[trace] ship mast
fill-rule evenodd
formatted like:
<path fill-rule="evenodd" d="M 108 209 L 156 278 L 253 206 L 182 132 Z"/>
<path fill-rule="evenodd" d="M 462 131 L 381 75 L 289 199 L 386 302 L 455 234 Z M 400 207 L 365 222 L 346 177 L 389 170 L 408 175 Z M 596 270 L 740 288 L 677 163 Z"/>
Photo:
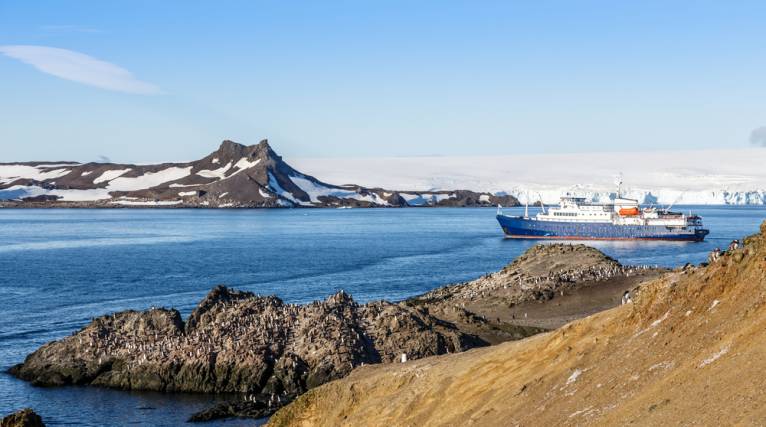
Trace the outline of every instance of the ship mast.
<path fill-rule="evenodd" d="M 546 215 L 547 215 L 546 209 L 544 204 L 543 199 L 540 193 L 538 191 L 538 198 L 541 208 L 543 214 Z"/>
<path fill-rule="evenodd" d="M 621 171 L 619 174 L 615 176 L 615 184 L 617 187 L 616 199 L 622 198 L 621 197 L 621 186 L 623 182 L 623 176 Z"/>

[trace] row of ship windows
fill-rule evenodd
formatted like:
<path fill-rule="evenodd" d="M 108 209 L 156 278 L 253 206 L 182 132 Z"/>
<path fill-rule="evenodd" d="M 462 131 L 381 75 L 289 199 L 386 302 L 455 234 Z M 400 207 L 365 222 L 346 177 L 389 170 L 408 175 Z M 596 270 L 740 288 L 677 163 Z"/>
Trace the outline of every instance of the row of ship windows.
<path fill-rule="evenodd" d="M 553 212 L 553 215 L 556 216 L 578 216 L 578 213 L 574 212 Z M 599 215 L 600 216 L 606 216 L 606 214 L 596 214 L 588 213 L 587 216 Z"/>

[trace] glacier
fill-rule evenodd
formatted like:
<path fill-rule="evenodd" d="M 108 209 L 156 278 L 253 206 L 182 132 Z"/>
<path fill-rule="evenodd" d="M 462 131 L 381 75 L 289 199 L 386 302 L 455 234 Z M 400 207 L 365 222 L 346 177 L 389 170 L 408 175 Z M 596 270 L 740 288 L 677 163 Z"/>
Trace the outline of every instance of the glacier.
<path fill-rule="evenodd" d="M 306 173 L 334 183 L 352 183 L 369 187 L 395 188 L 409 191 L 468 190 L 513 195 L 523 202 L 553 204 L 558 203 L 559 197 L 567 193 L 589 197 L 602 202 L 612 198 L 616 192 L 615 177 L 622 173 L 624 183 L 622 190 L 623 196 L 636 199 L 644 204 L 669 205 L 766 205 L 766 148 L 743 148 L 739 149 L 553 154 L 486 156 L 454 156 L 343 158 L 290 158 L 289 162 Z"/>

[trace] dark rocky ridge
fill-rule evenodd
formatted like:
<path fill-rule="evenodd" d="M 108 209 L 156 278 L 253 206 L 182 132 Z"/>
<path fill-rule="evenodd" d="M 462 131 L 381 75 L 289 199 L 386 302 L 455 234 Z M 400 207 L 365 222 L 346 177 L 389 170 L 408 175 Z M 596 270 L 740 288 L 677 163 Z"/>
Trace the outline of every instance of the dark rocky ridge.
<path fill-rule="evenodd" d="M 396 191 L 350 185 L 339 186 L 326 183 L 293 169 L 274 152 L 266 140 L 254 145 L 246 146 L 227 140 L 214 152 L 199 160 L 186 163 L 168 163 L 152 165 L 115 164 L 109 163 L 35 162 L 11 164 L 0 164 L 0 205 L 19 207 L 131 207 L 139 206 L 190 207 L 368 207 L 441 206 L 518 206 L 518 200 L 511 196 L 461 190 L 449 191 Z M 34 170 L 25 174 L 12 169 L 19 166 L 25 166 Z"/>
<path fill-rule="evenodd" d="M 378 302 L 358 305 L 348 294 L 341 292 L 323 301 L 301 306 L 282 303 L 280 299 L 217 287 L 208 294 L 185 323 L 177 310 L 159 308 L 142 312 L 128 311 L 100 317 L 69 337 L 43 345 L 9 372 L 38 386 L 93 385 L 122 389 L 216 393 L 237 393 L 254 403 L 236 406 L 246 415 L 263 416 L 302 392 L 331 380 L 345 376 L 355 367 L 365 364 L 399 361 L 403 354 L 410 359 L 466 350 L 486 343 L 426 314 L 421 310 L 401 304 Z"/>

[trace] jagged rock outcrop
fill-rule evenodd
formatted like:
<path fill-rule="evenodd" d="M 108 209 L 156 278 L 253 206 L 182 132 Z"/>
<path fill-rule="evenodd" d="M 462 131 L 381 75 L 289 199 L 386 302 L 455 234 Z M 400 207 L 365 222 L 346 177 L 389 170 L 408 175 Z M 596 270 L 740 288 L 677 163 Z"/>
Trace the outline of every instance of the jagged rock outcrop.
<path fill-rule="evenodd" d="M 766 300 L 766 222 L 761 228 L 761 234 L 746 238 L 744 247 L 727 253 L 708 266 L 677 269 L 641 286 L 633 295 L 632 302 L 568 324 L 556 330 L 527 339 L 451 355 L 384 367 L 363 367 L 345 378 L 311 390 L 275 414 L 269 421 L 269 426 L 430 425 L 472 425 L 493 426 L 522 425 L 761 425 L 766 416 Z"/>
<path fill-rule="evenodd" d="M 415 308 L 381 301 L 360 305 L 342 291 L 323 301 L 300 306 L 285 303 L 275 297 L 263 297 L 218 286 L 203 299 L 185 324 L 177 310 L 157 308 L 141 312 L 127 311 L 97 318 L 81 330 L 66 338 L 46 344 L 28 356 L 23 363 L 12 368 L 11 373 L 36 385 L 51 386 L 86 384 L 130 390 L 144 390 L 219 393 L 236 393 L 261 399 L 265 396 L 295 396 L 311 388 L 344 376 L 360 365 L 398 361 L 404 354 L 408 360 L 465 350 L 485 343 Z"/>
<path fill-rule="evenodd" d="M 513 206 L 519 203 L 513 196 L 459 190 L 453 191 L 403 192 L 349 185 L 332 185 L 295 170 L 276 154 L 266 140 L 254 145 L 248 146 L 225 140 L 216 151 L 201 159 L 193 162 L 152 165 L 59 162 L 0 164 L 0 205 L 43 207 L 224 207 L 393 207 L 416 206 L 492 206 L 499 204 Z"/>
<path fill-rule="evenodd" d="M 421 299 L 462 299 L 473 300 L 489 294 L 496 295 L 500 293 L 506 294 L 508 303 L 518 303 L 532 299 L 539 300 L 549 299 L 557 292 L 567 287 L 608 280 L 617 276 L 627 276 L 647 269 L 646 267 L 624 266 L 597 249 L 581 244 L 538 244 L 528 250 L 498 272 L 492 273 L 470 282 L 439 288 L 416 298 Z"/>
<path fill-rule="evenodd" d="M 26 408 L 6 416 L 0 421 L 0 427 L 46 427 L 39 415 L 34 412 L 31 408 Z"/>

